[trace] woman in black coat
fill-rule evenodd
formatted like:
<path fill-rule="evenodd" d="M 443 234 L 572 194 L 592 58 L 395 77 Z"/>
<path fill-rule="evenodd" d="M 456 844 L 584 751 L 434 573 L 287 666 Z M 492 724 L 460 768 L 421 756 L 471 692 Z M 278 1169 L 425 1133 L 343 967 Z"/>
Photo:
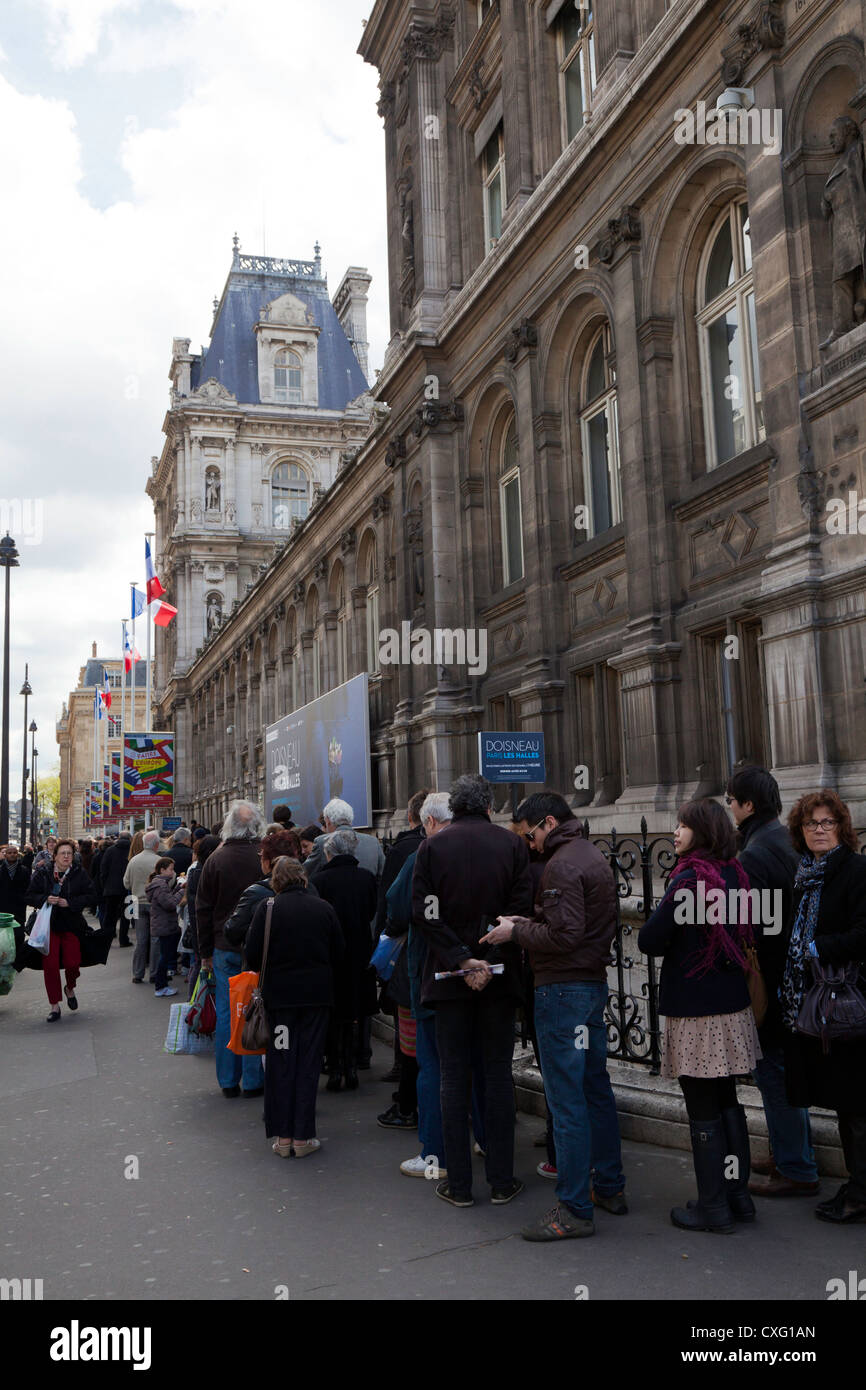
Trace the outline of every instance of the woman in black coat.
<path fill-rule="evenodd" d="M 62 962 L 66 980 L 65 993 L 70 1011 L 78 1010 L 78 1001 L 75 995 L 75 986 L 81 967 L 81 941 L 87 929 L 83 914 L 84 907 L 94 908 L 97 898 L 96 890 L 89 876 L 80 864 L 74 864 L 75 846 L 71 840 L 61 840 L 55 845 L 51 864 L 43 863 L 33 872 L 26 897 L 26 902 L 37 909 L 47 903 L 52 906 L 49 953 L 43 957 L 43 975 L 51 1010 L 45 1021 L 58 1021 L 61 1015 L 61 998 L 60 967 Z"/>
<path fill-rule="evenodd" d="M 377 887 L 374 875 L 359 866 L 354 854 L 358 835 L 348 827 L 332 832 L 325 845 L 327 864 L 315 875 L 314 885 L 321 898 L 332 905 L 339 920 L 346 948 L 345 961 L 335 981 L 335 1005 L 328 1037 L 327 1053 L 328 1091 L 338 1091 L 344 1080 L 347 1091 L 358 1088 L 357 1061 L 357 1022 L 377 1011 L 375 970 L 370 963 L 372 951 L 372 924 L 377 908 Z"/>
<path fill-rule="evenodd" d="M 822 965 L 843 966 L 855 961 L 860 966 L 859 989 L 866 993 L 866 858 L 860 854 L 848 807 L 833 791 L 824 790 L 801 797 L 792 810 L 788 822 L 792 840 L 802 857 L 795 881 L 795 916 L 780 993 L 786 1036 L 786 1086 L 789 1103 L 799 1106 L 819 1106 L 836 1111 L 849 1178 L 832 1199 L 817 1205 L 816 1214 L 822 1220 L 846 1224 L 866 1219 L 866 1037 L 848 1041 L 832 1040 L 825 1054 L 821 1040 L 795 1031 L 802 1001 L 813 980 L 809 957 L 817 958 Z"/>
<path fill-rule="evenodd" d="M 761 1055 L 747 981 L 745 949 L 754 939 L 741 899 L 730 894 L 749 889 L 749 880 L 736 859 L 734 827 L 722 807 L 708 798 L 688 803 L 680 809 L 674 839 L 678 861 L 663 899 L 638 934 L 639 949 L 649 955 L 664 957 L 659 984 L 659 1012 L 666 1017 L 662 1075 L 679 1079 L 688 1115 L 699 1200 L 671 1210 L 672 1223 L 684 1230 L 732 1233 L 735 1219 L 753 1222 L 756 1208 L 748 1192 L 750 1149 L 745 1113 L 737 1098 L 736 1077 L 749 1073 Z M 729 1177 L 729 1159 L 737 1160 Z"/>
<path fill-rule="evenodd" d="M 265 1068 L 265 1120 L 267 1137 L 274 1138 L 273 1152 L 281 1157 L 303 1157 L 317 1150 L 315 1105 L 330 1010 L 334 1001 L 334 977 L 342 962 L 344 947 L 339 922 L 333 908 L 308 891 L 305 872 L 297 860 L 281 856 L 274 864 L 271 882 L 275 897 L 257 906 L 246 940 L 245 953 L 249 967 L 260 972 L 262 997 L 271 1028 Z M 262 970 L 268 914 L 271 926 L 267 957 Z"/>

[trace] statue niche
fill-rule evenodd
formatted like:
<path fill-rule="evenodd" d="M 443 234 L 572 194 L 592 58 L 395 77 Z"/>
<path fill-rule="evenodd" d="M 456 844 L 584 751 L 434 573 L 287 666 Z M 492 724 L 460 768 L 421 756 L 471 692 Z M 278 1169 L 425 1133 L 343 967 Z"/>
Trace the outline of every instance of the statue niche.
<path fill-rule="evenodd" d="M 857 125 L 851 117 L 841 116 L 834 120 L 830 129 L 830 145 L 837 158 L 825 185 L 821 206 L 824 217 L 829 220 L 832 249 L 833 301 L 833 321 L 831 334 L 820 344 L 823 349 L 866 319 L 866 178 L 862 138 Z"/>
<path fill-rule="evenodd" d="M 206 511 L 210 513 L 220 511 L 221 490 L 219 469 L 210 466 L 206 471 L 205 478 L 205 501 Z"/>
<path fill-rule="evenodd" d="M 208 638 L 212 638 L 222 623 L 222 599 L 219 594 L 210 593 L 206 601 L 206 628 Z"/>

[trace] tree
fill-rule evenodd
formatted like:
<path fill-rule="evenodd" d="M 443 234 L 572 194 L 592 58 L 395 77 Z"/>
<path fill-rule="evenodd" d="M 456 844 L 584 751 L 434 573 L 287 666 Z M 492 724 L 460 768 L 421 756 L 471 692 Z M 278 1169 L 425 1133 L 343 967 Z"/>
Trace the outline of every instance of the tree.
<path fill-rule="evenodd" d="M 56 818 L 60 797 L 60 784 L 59 767 L 51 769 L 46 775 L 37 774 L 37 795 L 41 814 Z"/>

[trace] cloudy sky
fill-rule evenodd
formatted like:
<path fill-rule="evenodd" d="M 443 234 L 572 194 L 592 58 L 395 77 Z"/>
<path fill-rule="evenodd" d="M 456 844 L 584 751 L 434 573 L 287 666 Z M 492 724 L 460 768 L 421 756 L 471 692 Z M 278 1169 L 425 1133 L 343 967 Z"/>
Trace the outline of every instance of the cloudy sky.
<path fill-rule="evenodd" d="M 22 507 L 16 539 L 22 562 L 13 573 L 11 790 L 20 786 L 23 663 L 29 661 L 42 770 L 56 762 L 55 720 L 95 639 L 100 655 L 120 655 L 120 619 L 126 614 L 129 580 L 143 580 L 143 537 L 152 515 L 144 489 L 151 456 L 160 452 L 172 336 L 189 336 L 196 351 L 210 330 L 213 296 L 221 292 L 230 264 L 233 232 L 247 251 L 310 259 L 317 237 L 332 293 L 349 263 L 367 265 L 373 276 L 368 313 L 372 368 L 381 365 L 388 334 L 384 217 L 384 139 L 376 107 L 378 74 L 355 53 L 372 0 L 3 0 L 0 15 L 0 181 L 5 197 L 0 229 L 4 330 L 0 336 L 0 501 Z"/>

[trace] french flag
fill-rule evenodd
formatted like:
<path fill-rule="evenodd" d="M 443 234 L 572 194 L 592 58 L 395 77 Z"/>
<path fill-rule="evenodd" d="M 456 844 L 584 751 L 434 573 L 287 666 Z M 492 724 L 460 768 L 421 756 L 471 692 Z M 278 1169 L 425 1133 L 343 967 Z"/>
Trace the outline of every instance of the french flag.
<path fill-rule="evenodd" d="M 152 611 L 154 624 L 160 626 L 167 627 L 177 614 L 178 610 L 174 607 L 164 601 L 158 601 L 155 605 Z"/>
<path fill-rule="evenodd" d="M 140 654 L 137 648 L 133 650 L 130 633 L 125 630 L 124 639 L 124 667 L 125 673 L 129 673 L 135 662 L 141 659 Z"/>
<path fill-rule="evenodd" d="M 146 595 L 148 604 L 161 597 L 165 591 L 154 569 L 149 542 L 145 540 Z"/>
<path fill-rule="evenodd" d="M 108 672 L 104 669 L 104 680 L 103 689 L 101 693 L 102 702 L 106 711 L 110 710 L 112 699 L 110 688 Z"/>

